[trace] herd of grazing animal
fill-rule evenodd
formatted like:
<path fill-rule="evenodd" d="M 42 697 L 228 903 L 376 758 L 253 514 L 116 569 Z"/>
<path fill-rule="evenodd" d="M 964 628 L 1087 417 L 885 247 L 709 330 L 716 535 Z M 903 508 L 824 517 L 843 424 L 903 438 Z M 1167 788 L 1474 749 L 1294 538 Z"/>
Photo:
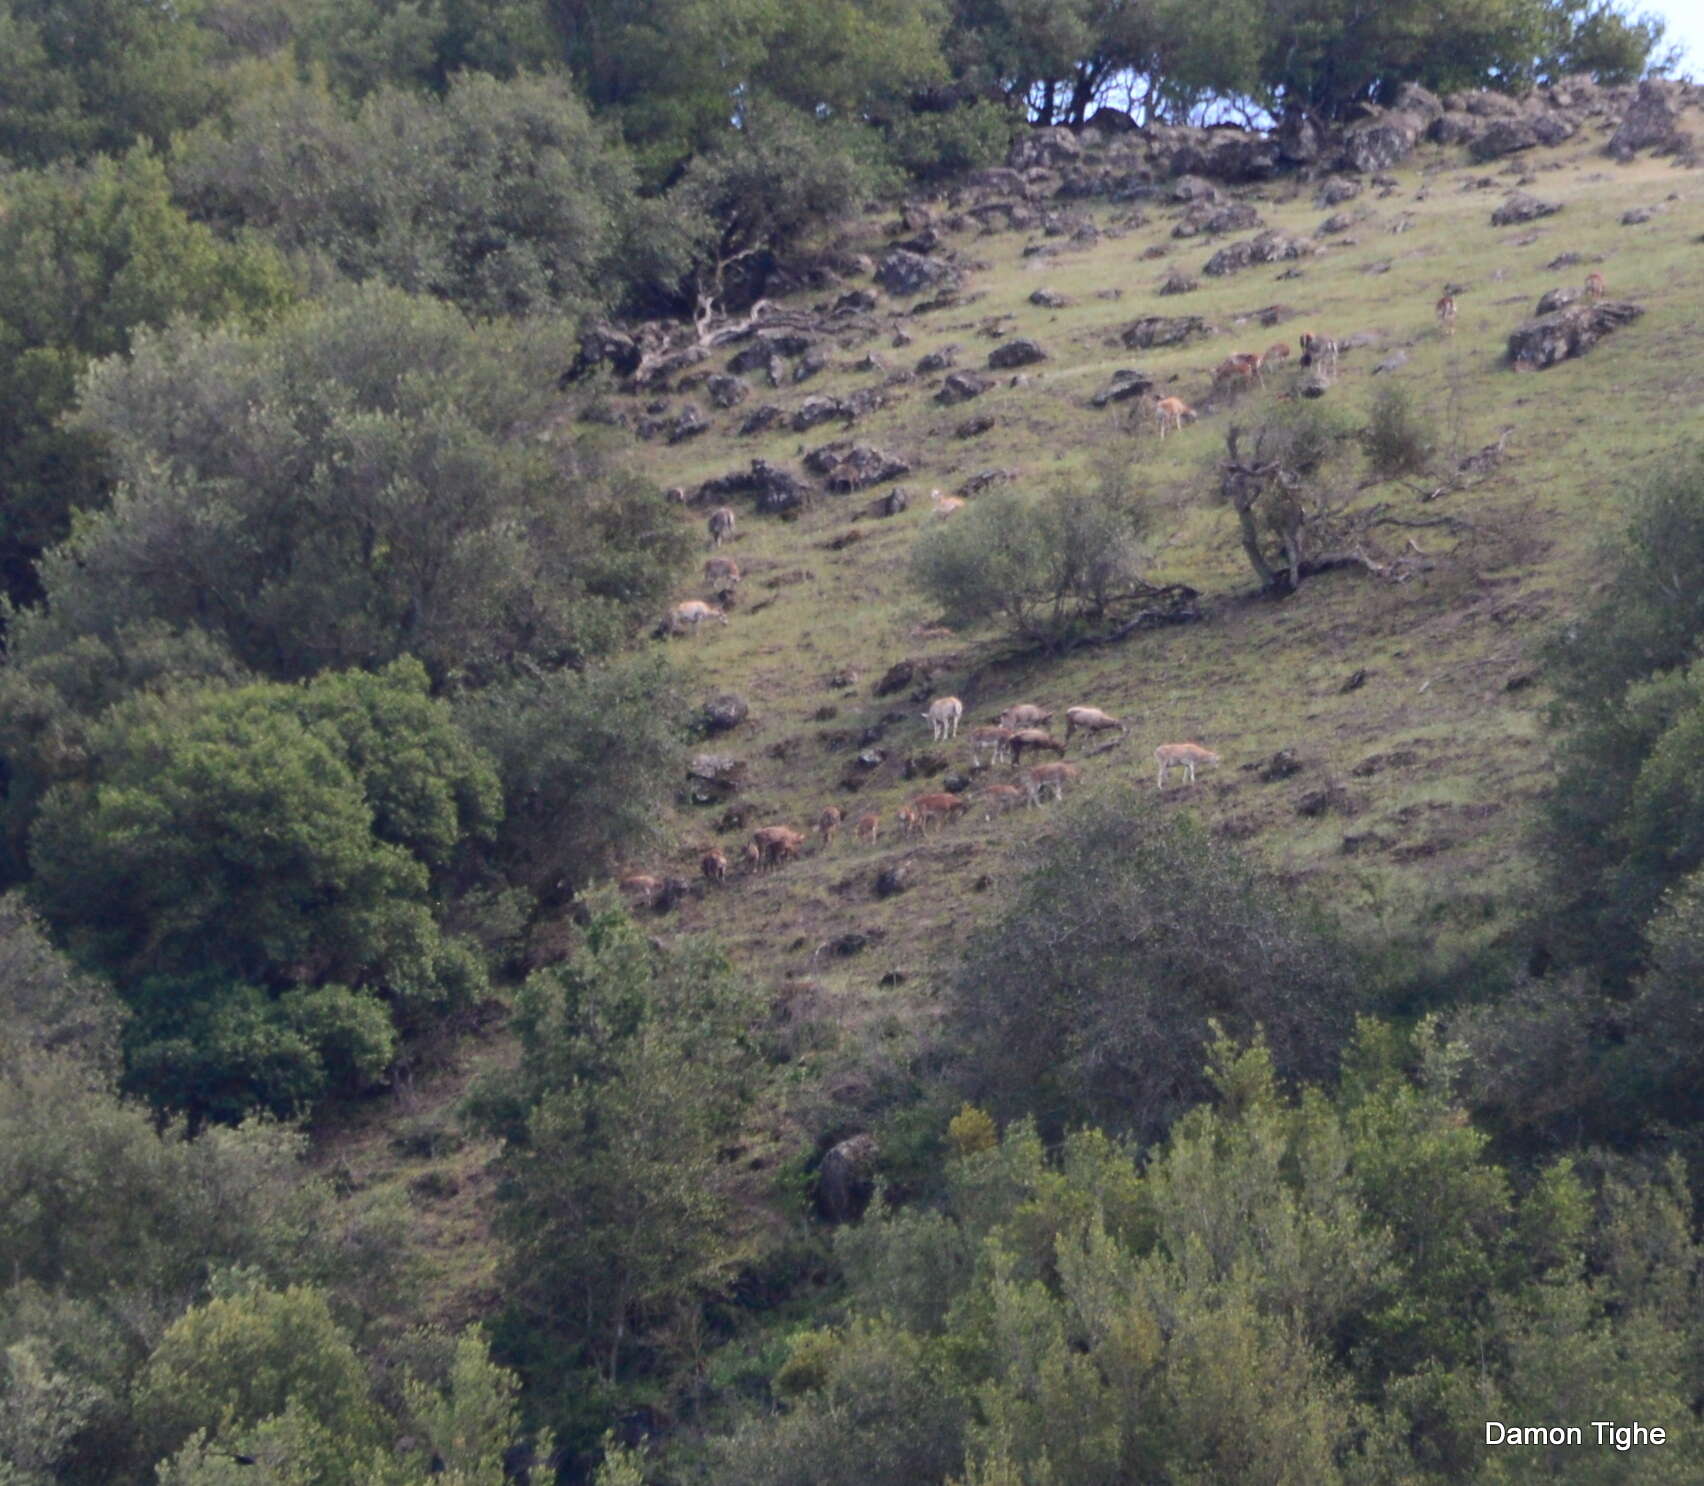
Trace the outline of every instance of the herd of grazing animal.
<path fill-rule="evenodd" d="M 986 821 L 1024 802 L 1037 807 L 1050 797 L 1063 800 L 1066 787 L 1081 778 L 1081 767 L 1064 759 L 1073 737 L 1130 732 L 1128 723 L 1092 706 L 1067 707 L 1063 740 L 1047 731 L 1055 713 L 1032 703 L 1006 707 L 994 721 L 968 730 L 974 769 L 982 771 L 1004 763 L 1019 772 L 1016 782 L 986 782 L 974 795 L 944 791 L 919 794 L 894 812 L 901 836 L 927 836 L 932 826 L 942 826 L 977 809 Z M 807 835 L 782 824 L 756 829 L 740 856 L 748 871 L 767 871 L 801 857 Z M 1287 363 L 1293 355 L 1290 345 L 1279 341 L 1262 352 L 1235 352 L 1221 361 L 1212 373 L 1212 390 L 1262 384 L 1266 369 Z M 1158 789 L 1164 789 L 1171 770 L 1181 770 L 1187 784 L 1194 785 L 1198 768 L 1221 763 L 1220 755 L 1194 742 L 1162 744 L 1154 750 Z M 707 622 L 728 623 L 725 609 L 699 599 L 674 604 L 661 627 L 666 634 L 696 633 Z M 1309 330 L 1300 334 L 1301 364 L 1328 380 L 1336 374 L 1341 345 L 1335 338 Z M 930 726 L 932 743 L 956 740 L 965 710 L 959 697 L 937 697 L 921 715 Z M 1180 397 L 1154 395 L 1153 410 L 1161 439 L 1197 421 L 1199 413 Z M 726 603 L 743 576 L 734 558 L 713 554 L 704 564 L 704 579 Z M 618 887 L 629 898 L 650 906 L 675 888 L 673 882 L 643 873 L 621 877 Z M 706 525 L 712 550 L 734 538 L 736 513 L 724 505 L 711 512 Z M 821 811 L 814 826 L 822 851 L 830 851 L 847 815 L 832 804 Z M 701 875 L 713 885 L 725 882 L 732 868 L 728 855 L 714 846 L 702 852 Z M 1459 314 L 1453 291 L 1447 289 L 1433 308 L 1441 337 L 1454 336 Z M 861 846 L 877 845 L 882 823 L 879 812 L 867 811 L 852 822 L 852 835 Z M 934 489 L 930 497 L 935 518 L 942 519 L 963 508 L 965 500 Z M 1608 292 L 1603 273 L 1594 270 L 1585 277 L 1584 296 L 1595 303 Z M 1054 759 L 1024 768 L 1024 754 L 1051 753 Z"/>

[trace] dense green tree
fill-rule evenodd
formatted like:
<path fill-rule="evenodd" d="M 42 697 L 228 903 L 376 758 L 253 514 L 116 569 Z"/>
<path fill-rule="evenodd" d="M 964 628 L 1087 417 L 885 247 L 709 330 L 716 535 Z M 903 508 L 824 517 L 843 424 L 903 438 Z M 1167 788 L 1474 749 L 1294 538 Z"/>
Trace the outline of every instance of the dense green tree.
<path fill-rule="evenodd" d="M 1678 48 L 1659 53 L 1668 26 L 1661 16 L 1651 11 L 1635 12 L 1620 0 L 1548 0 L 1549 49 L 1540 63 L 1547 75 L 1588 74 L 1607 84 L 1628 84 L 1650 71 L 1671 71 L 1678 61 Z"/>
<path fill-rule="evenodd" d="M 1261 881 L 1231 848 L 1178 817 L 1136 804 L 1127 791 L 1117 800 L 1089 795 L 1071 806 L 997 920 L 972 945 L 956 976 L 945 1041 L 962 1057 L 962 1075 L 972 1096 L 1001 1115 L 1033 1112 L 1051 1134 L 1084 1120 L 1152 1139 L 1209 1092 L 1200 1069 L 1211 1018 L 1243 1037 L 1262 1026 L 1283 1075 L 1321 1077 L 1330 1070 L 1348 1032 L 1358 993 L 1356 955 L 1317 911 Z"/>
<path fill-rule="evenodd" d="M 1606 586 L 1550 646 L 1550 673 L 1557 695 L 1556 720 L 1561 728 L 1559 780 L 1547 804 L 1545 834 L 1558 907 L 1554 932 L 1569 954 L 1602 967 L 1621 983 L 1642 959 L 1641 936 L 1665 890 L 1704 865 L 1704 841 L 1697 832 L 1696 752 L 1704 715 L 1704 671 L 1696 660 L 1704 623 L 1704 452 L 1693 448 L 1678 455 L 1634 492 L 1627 527 L 1603 556 Z"/>
<path fill-rule="evenodd" d="M 73 509 L 96 504 L 105 496 L 107 472 L 98 435 L 60 423 L 74 403 L 77 379 L 92 359 L 125 353 L 135 332 L 185 314 L 207 325 L 229 319 L 260 325 L 273 317 L 294 295 L 278 255 L 249 238 L 224 242 L 172 204 L 164 167 L 157 157 L 139 148 L 119 159 L 15 173 L 0 183 L 0 463 L 0 584 L 11 603 L 39 598 L 34 565 L 44 548 L 68 535 Z"/>
<path fill-rule="evenodd" d="M 555 379 L 573 356 L 567 327 L 534 323 L 471 328 L 454 308 L 368 285 L 256 337 L 179 325 L 141 339 L 131 360 L 103 362 L 86 380 L 80 424 L 106 439 L 124 480 L 112 503 L 43 561 L 50 611 L 16 623 L 12 651 L 25 665 L 89 636 L 111 637 L 145 620 L 207 629 L 253 670 L 280 680 L 418 655 L 436 681 L 493 679 L 518 665 L 571 662 L 612 652 L 656 612 L 690 536 L 655 489 L 614 468 L 595 447 L 540 438 L 554 410 Z"/>
<path fill-rule="evenodd" d="M 172 133 L 197 121 L 223 101 L 220 82 L 207 65 L 213 37 L 197 24 L 199 4 L 149 5 L 122 0 L 5 0 L 0 6 L 0 94 L 7 102 L 0 114 L 0 154 L 18 163 L 39 165 L 64 157 L 123 151 L 141 139 L 164 147 Z"/>
<path fill-rule="evenodd" d="M 388 84 L 444 90 L 458 73 L 475 71 L 503 77 L 545 66 L 557 58 L 559 47 L 548 18 L 546 0 L 372 0 L 356 6 L 333 0 L 311 0 L 297 9 L 293 25 L 297 58 L 323 64 L 341 95 L 359 97 Z"/>
<path fill-rule="evenodd" d="M 595 909 L 582 946 L 565 967 L 533 975 L 520 993 L 514 1017 L 523 1052 L 518 1070 L 487 1077 L 470 1098 L 475 1125 L 504 1139 L 497 1223 L 505 1244 L 502 1271 L 510 1315 L 506 1330 L 541 1404 L 571 1444 L 590 1443 L 599 1415 L 582 1412 L 656 1359 L 668 1327 L 725 1278 L 735 1257 L 733 1172 L 718 1158 L 751 1091 L 756 1067 L 750 1029 L 757 1010 L 752 986 L 735 976 L 717 951 L 699 944 L 657 951 L 621 912 Z"/>
<path fill-rule="evenodd" d="M 495 864 L 505 881 L 545 896 L 576 887 L 613 866 L 616 854 L 645 840 L 656 828 L 659 808 L 678 782 L 686 707 L 680 679 L 661 657 L 575 672 L 562 671 L 465 694 L 457 703 L 457 718 L 465 732 L 495 763 L 503 785 L 504 809 L 495 844 Z"/>
<path fill-rule="evenodd" d="M 654 247 L 633 251 L 634 181 L 627 155 L 590 116 L 563 77 L 524 76 L 502 81 L 481 72 L 455 76 L 442 98 L 393 85 L 376 90 L 352 115 L 328 89 L 309 83 L 266 87 L 180 141 L 171 164 L 176 191 L 197 217 L 225 230 L 256 228 L 293 255 L 307 255 L 358 281 L 378 279 L 408 291 L 444 297 L 477 316 L 605 309 L 621 299 L 637 263 L 649 262 Z"/>
<path fill-rule="evenodd" d="M 327 1091 L 361 1088 L 383 1070 L 394 1052 L 394 1023 L 431 1006 L 465 1001 L 479 990 L 483 974 L 465 946 L 445 939 L 434 922 L 434 890 L 469 838 L 489 833 L 500 810 L 495 772 L 454 727 L 447 704 L 428 698 L 423 668 L 405 661 L 378 675 L 328 675 L 302 688 L 266 684 L 135 699 L 111 711 L 90 733 L 97 764 L 87 782 L 58 784 L 47 794 L 30 840 L 34 897 L 82 962 L 111 974 L 135 1014 L 129 1045 L 131 1080 L 162 1104 L 231 1119 L 257 1102 L 281 1112 L 308 1106 Z"/>

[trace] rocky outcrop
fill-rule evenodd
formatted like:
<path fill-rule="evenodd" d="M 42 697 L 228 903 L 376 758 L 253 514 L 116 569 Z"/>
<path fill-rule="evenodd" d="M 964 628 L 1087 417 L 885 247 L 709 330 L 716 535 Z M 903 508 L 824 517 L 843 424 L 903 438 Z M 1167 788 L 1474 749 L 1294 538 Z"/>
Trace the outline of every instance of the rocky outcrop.
<path fill-rule="evenodd" d="M 1593 303 L 1576 303 L 1554 313 L 1529 320 L 1512 332 L 1508 342 L 1508 358 L 1517 370 L 1542 369 L 1567 359 L 1585 354 L 1605 336 L 1638 318 L 1644 310 L 1631 302 L 1606 300 Z"/>
<path fill-rule="evenodd" d="M 739 378 L 734 376 L 717 374 L 709 377 L 706 382 L 706 392 L 712 404 L 719 409 L 729 409 L 745 401 L 750 392 L 749 386 Z"/>
<path fill-rule="evenodd" d="M 1219 235 L 1261 228 L 1263 224 L 1257 211 L 1251 203 L 1239 201 L 1226 203 L 1198 203 L 1190 207 L 1173 227 L 1172 236 L 1183 240 L 1202 234 Z"/>
<path fill-rule="evenodd" d="M 901 478 L 910 472 L 911 465 L 902 458 L 871 447 L 838 441 L 812 451 L 805 461 L 808 468 L 822 477 L 829 490 L 838 493 L 849 493 Z"/>
<path fill-rule="evenodd" d="M 1047 354 L 1039 344 L 1030 339 L 1020 338 L 1003 343 L 989 354 L 987 365 L 992 369 L 1010 369 L 1035 364 L 1048 359 Z"/>
<path fill-rule="evenodd" d="M 876 280 L 885 291 L 895 297 L 911 297 L 930 291 L 957 288 L 960 276 L 953 266 L 939 259 L 896 248 L 885 254 L 876 271 Z"/>
<path fill-rule="evenodd" d="M 1493 226 L 1506 226 L 1524 223 L 1557 213 L 1561 210 L 1560 204 L 1544 201 L 1525 192 L 1514 192 L 1493 212 L 1490 219 Z"/>
<path fill-rule="evenodd" d="M 1210 276 L 1221 276 L 1240 271 L 1256 264 L 1270 263 L 1303 257 L 1314 251 L 1306 243 L 1277 232 L 1265 232 L 1254 238 L 1227 245 L 1212 256 L 1203 267 L 1203 272 Z"/>
<path fill-rule="evenodd" d="M 991 380 L 974 372 L 960 371 L 949 375 L 935 396 L 935 401 L 944 406 L 953 406 L 970 400 L 985 393 L 994 385 Z"/>
<path fill-rule="evenodd" d="M 1091 400 L 1092 406 L 1097 408 L 1143 396 L 1151 392 L 1155 385 L 1152 377 L 1145 373 L 1131 369 L 1121 369 L 1114 372 L 1108 385 L 1095 394 Z"/>
<path fill-rule="evenodd" d="M 1628 161 L 1640 150 L 1650 150 L 1656 153 L 1675 153 L 1687 147 L 1691 141 L 1679 128 L 1678 113 L 1673 100 L 1673 85 L 1658 80 L 1647 80 L 1640 83 L 1637 93 L 1626 107 L 1618 127 L 1606 146 L 1606 152 L 1617 160 Z"/>
<path fill-rule="evenodd" d="M 1127 349 L 1148 349 L 1182 344 L 1194 337 L 1210 333 L 1210 326 L 1201 316 L 1148 316 L 1137 320 L 1120 333 L 1120 341 Z"/>

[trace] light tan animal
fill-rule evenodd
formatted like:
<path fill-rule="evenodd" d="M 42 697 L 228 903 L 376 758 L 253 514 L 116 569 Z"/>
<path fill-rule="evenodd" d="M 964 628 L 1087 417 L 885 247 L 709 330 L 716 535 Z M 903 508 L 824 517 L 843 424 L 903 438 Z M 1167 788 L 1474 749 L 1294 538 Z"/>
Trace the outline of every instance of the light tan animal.
<path fill-rule="evenodd" d="M 879 834 L 880 824 L 880 815 L 874 812 L 869 812 L 859 817 L 854 827 L 855 835 L 858 841 L 867 844 L 874 844 Z"/>
<path fill-rule="evenodd" d="M 766 867 L 773 867 L 786 860 L 797 859 L 806 839 L 803 833 L 785 826 L 773 826 L 758 829 L 753 835 L 752 842 L 758 849 L 762 864 Z"/>
<path fill-rule="evenodd" d="M 991 763 L 998 764 L 1006 757 L 1013 730 L 997 725 L 985 725 L 974 728 L 970 735 L 975 763 L 980 764 L 984 753 L 989 753 Z"/>
<path fill-rule="evenodd" d="M 959 698 L 949 696 L 935 699 L 922 715 L 931 725 L 933 741 L 940 742 L 956 735 L 963 712 L 963 705 Z"/>
<path fill-rule="evenodd" d="M 1016 704 L 1005 709 L 996 720 L 1000 726 L 1015 730 L 1043 726 L 1051 720 L 1054 715 L 1052 711 L 1033 704 Z"/>
<path fill-rule="evenodd" d="M 1216 764 L 1220 762 L 1220 755 L 1194 743 L 1164 744 L 1157 748 L 1154 756 L 1159 765 L 1158 787 L 1163 788 L 1169 768 L 1176 766 L 1184 769 L 1189 783 L 1195 783 L 1197 765 Z"/>
<path fill-rule="evenodd" d="M 763 863 L 763 854 L 762 849 L 754 839 L 742 850 L 741 859 L 743 864 L 748 872 L 760 871 Z"/>
<path fill-rule="evenodd" d="M 1287 342 L 1276 342 L 1263 353 L 1263 365 L 1281 365 L 1289 360 L 1292 355 L 1292 349 Z"/>
<path fill-rule="evenodd" d="M 653 905 L 663 888 L 662 880 L 654 876 L 643 874 L 634 874 L 621 878 L 617 887 L 623 894 L 636 902 L 648 907 Z"/>
<path fill-rule="evenodd" d="M 816 829 L 825 849 L 831 847 L 835 833 L 845 818 L 840 808 L 832 805 L 824 808 L 816 821 Z"/>
<path fill-rule="evenodd" d="M 727 587 L 736 585 L 742 581 L 742 575 L 740 567 L 736 560 L 730 557 L 712 557 L 706 560 L 704 567 L 704 576 L 707 583 L 716 587 Z"/>
<path fill-rule="evenodd" d="M 1016 785 L 1006 784 L 992 784 L 981 790 L 978 797 L 985 807 L 985 820 L 992 820 L 996 814 L 1017 805 L 1025 799 L 1025 791 Z"/>
<path fill-rule="evenodd" d="M 1014 766 L 1021 764 L 1021 759 L 1025 751 L 1047 751 L 1064 756 L 1066 745 L 1041 728 L 1026 728 L 1015 731 L 1008 744 L 1008 752 Z"/>
<path fill-rule="evenodd" d="M 1050 791 L 1056 799 L 1063 800 L 1064 783 L 1076 780 L 1080 775 L 1080 770 L 1074 765 L 1060 762 L 1038 765 L 1028 771 L 1025 781 L 1029 804 L 1037 807 Z"/>
<path fill-rule="evenodd" d="M 1092 734 L 1115 730 L 1122 735 L 1128 733 L 1128 724 L 1107 714 L 1100 709 L 1086 706 L 1078 706 L 1066 709 L 1066 726 L 1065 741 L 1067 745 L 1077 730 Z"/>
<path fill-rule="evenodd" d="M 909 806 L 918 824 L 918 829 L 926 835 L 930 821 L 944 821 L 969 808 L 969 800 L 962 796 L 943 792 L 920 795 L 913 799 Z"/>
<path fill-rule="evenodd" d="M 919 818 L 915 810 L 908 806 L 901 806 L 895 814 L 902 836 L 910 836 L 919 828 Z"/>
<path fill-rule="evenodd" d="M 689 600 L 677 604 L 670 610 L 666 622 L 669 632 L 678 635 L 689 631 L 696 635 L 703 624 L 711 621 L 727 625 L 727 615 L 721 608 L 698 600 Z"/>
<path fill-rule="evenodd" d="M 1157 400 L 1155 404 L 1155 414 L 1159 429 L 1159 435 L 1163 439 L 1168 431 L 1180 431 L 1183 424 L 1195 422 L 1199 415 L 1180 398 L 1168 396 Z"/>
<path fill-rule="evenodd" d="M 735 513 L 731 507 L 723 506 L 711 512 L 707 524 L 711 546 L 718 547 L 726 540 L 731 539 L 734 534 L 736 525 Z"/>
<path fill-rule="evenodd" d="M 966 503 L 963 498 L 946 495 L 938 488 L 931 491 L 931 500 L 935 516 L 943 519 L 962 508 Z"/>
<path fill-rule="evenodd" d="M 1607 291 L 1604 275 L 1600 272 L 1595 270 L 1587 275 L 1585 283 L 1585 292 L 1588 299 L 1594 301 L 1601 300 L 1605 295 Z"/>
<path fill-rule="evenodd" d="M 1302 365 L 1308 367 L 1319 365 L 1324 375 L 1332 375 L 1336 372 L 1340 343 L 1328 336 L 1323 336 L 1310 331 L 1301 333 L 1299 341 L 1303 351 Z"/>
<path fill-rule="evenodd" d="M 1446 294 L 1436 302 L 1435 313 L 1442 333 L 1445 337 L 1454 335 L 1457 319 L 1457 306 L 1452 294 Z"/>
<path fill-rule="evenodd" d="M 729 864 L 725 853 L 718 849 L 712 848 L 702 855 L 700 865 L 702 874 L 706 880 L 718 883 L 725 881 L 729 868 Z"/>

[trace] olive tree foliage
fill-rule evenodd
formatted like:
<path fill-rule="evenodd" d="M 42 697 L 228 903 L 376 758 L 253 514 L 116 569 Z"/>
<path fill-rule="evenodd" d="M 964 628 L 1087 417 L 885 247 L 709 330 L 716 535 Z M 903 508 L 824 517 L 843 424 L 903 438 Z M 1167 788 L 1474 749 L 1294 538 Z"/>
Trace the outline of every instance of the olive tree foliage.
<path fill-rule="evenodd" d="M 244 227 L 262 232 L 288 253 L 358 281 L 375 280 L 449 300 L 475 316 L 575 313 L 616 305 L 634 274 L 665 251 L 664 242 L 639 242 L 633 171 L 625 152 L 593 118 L 562 76 L 530 75 L 504 80 L 473 71 L 455 76 L 442 97 L 398 86 L 380 87 L 352 112 L 323 85 L 289 82 L 262 88 L 178 142 L 171 164 L 175 192 L 194 217 L 228 233 Z"/>
<path fill-rule="evenodd" d="M 255 673 L 283 680 L 417 655 L 437 683 L 494 680 L 519 666 L 576 663 L 613 652 L 656 612 L 689 537 L 657 492 L 617 469 L 593 446 L 544 439 L 557 375 L 573 356 L 566 328 L 537 322 L 471 327 L 454 308 L 371 285 L 349 291 L 260 336 L 180 325 L 140 338 L 131 360 L 102 362 L 85 380 L 79 424 L 107 440 L 122 478 L 110 508 L 90 516 L 42 564 L 50 609 L 18 620 L 12 652 L 24 665 L 91 635 L 108 638 L 145 621 L 206 629 Z"/>
<path fill-rule="evenodd" d="M 913 548 L 910 570 L 913 584 L 941 608 L 950 624 L 1000 622 L 1016 639 L 1061 650 L 1135 604 L 1154 598 L 1159 591 L 1146 581 L 1148 509 L 1127 487 L 1065 486 L 1036 498 L 1007 490 L 980 497 L 945 521 L 930 525 Z"/>
<path fill-rule="evenodd" d="M 125 0 L 0 0 L 0 147 L 0 155 L 20 164 L 39 165 L 63 158 L 124 151 L 140 139 L 164 147 L 174 132 L 189 126 L 224 101 L 222 82 L 208 65 L 214 38 L 197 24 L 201 4 L 144 5 Z"/>
<path fill-rule="evenodd" d="M 520 992 L 514 1016 L 523 1054 L 518 1068 L 484 1077 L 470 1096 L 467 1113 L 476 1127 L 505 1141 L 496 1224 L 504 1245 L 501 1272 L 510 1313 L 504 1326 L 543 1412 L 575 1447 L 601 1418 L 593 1405 L 667 1356 L 669 1332 L 729 1275 L 736 1258 L 734 1170 L 720 1158 L 754 1089 L 758 1063 L 752 1031 L 759 1010 L 751 983 L 735 976 L 719 952 L 702 942 L 657 949 L 623 913 L 595 903 L 582 946 L 564 967 L 534 974 Z"/>
<path fill-rule="evenodd" d="M 1646 959 L 1640 940 L 1665 892 L 1704 867 L 1704 839 L 1697 830 L 1697 751 L 1704 722 L 1704 664 L 1699 661 L 1704 616 L 1704 450 L 1684 449 L 1650 474 L 1632 497 L 1627 525 L 1601 556 L 1605 584 L 1580 616 L 1559 633 L 1548 648 L 1549 674 L 1556 696 L 1560 774 L 1546 807 L 1543 835 L 1557 907 L 1554 931 L 1570 956 L 1603 969 L 1619 985 Z"/>
<path fill-rule="evenodd" d="M 1232 848 L 1178 817 L 1137 804 L 1127 793 L 1118 799 L 1087 795 L 1064 811 L 1033 867 L 987 932 L 978 937 L 955 975 L 944 1044 L 960 1050 L 960 1076 L 970 1096 L 999 1115 L 1033 1114 L 1050 1133 L 1084 1121 L 1152 1140 L 1184 1110 L 1208 1097 L 1202 1055 L 1214 1020 L 1242 1038 L 1263 1027 L 1276 1067 L 1287 1078 L 1320 1078 L 1330 1071 L 1347 1035 L 1358 998 L 1358 957 L 1320 913 L 1257 877 Z"/>
<path fill-rule="evenodd" d="M 235 1119 L 256 1105 L 282 1113 L 308 1107 L 329 1091 L 355 1091 L 377 1078 L 393 1057 L 396 1031 L 431 1008 L 465 1004 L 483 990 L 484 971 L 468 947 L 442 934 L 434 915 L 471 839 L 490 834 L 501 807 L 495 771 L 455 728 L 446 703 L 428 697 L 424 670 L 410 660 L 376 674 L 327 675 L 302 688 L 272 684 L 136 697 L 112 709 L 89 734 L 95 761 L 86 778 L 53 785 L 31 832 L 32 897 L 81 963 L 110 975 L 135 1016 L 127 1037 L 130 1080 L 163 1106 L 221 1119 Z"/>
<path fill-rule="evenodd" d="M 659 809 L 678 781 L 686 711 L 680 678 L 663 658 L 657 657 L 526 678 L 462 695 L 457 702 L 457 719 L 465 734 L 494 761 L 503 785 L 503 818 L 493 848 L 493 863 L 505 881 L 544 896 L 575 888 L 615 866 L 617 855 L 647 840 L 656 829 Z"/>
<path fill-rule="evenodd" d="M 172 201 L 163 163 L 140 147 L 120 157 L 16 172 L 5 179 L 0 217 L 0 596 L 15 604 L 40 598 L 34 565 L 45 548 L 68 535 L 73 509 L 98 504 L 106 495 L 108 474 L 100 439 L 88 430 L 67 428 L 62 420 L 74 405 L 78 378 L 93 358 L 125 354 L 137 328 L 158 328 L 182 314 L 206 325 L 226 320 L 258 326 L 275 317 L 295 297 L 282 261 L 268 246 L 247 237 L 229 242 L 190 220 Z"/>
<path fill-rule="evenodd" d="M 1266 1049 L 1215 1038 L 1205 1078 L 1216 1102 L 1189 1111 L 1148 1151 L 1084 1128 L 1050 1149 L 1027 1119 L 1008 1124 L 1001 1139 L 951 1159 L 938 1208 L 876 1206 L 835 1242 L 848 1285 L 845 1323 L 801 1334 L 773 1381 L 789 1402 L 714 1442 L 714 1480 L 746 1486 L 804 1486 L 808 1483 L 1105 1483 L 1136 1480 L 1437 1481 L 1468 1478 L 1483 1462 L 1484 1418 L 1548 1417 L 1574 1396 L 1667 1399 L 1688 1451 L 1701 1436 L 1683 1400 L 1701 1330 L 1693 1304 L 1701 1250 L 1690 1229 L 1689 1196 L 1677 1170 L 1600 1180 L 1595 1194 L 1568 1161 L 1539 1170 L 1518 1199 L 1446 1088 L 1458 1053 L 1429 1032 L 1400 1052 L 1387 1028 L 1363 1026 L 1342 1092 L 1285 1094 Z M 1613 1467 L 1596 1480 L 1631 1479 Z"/>

